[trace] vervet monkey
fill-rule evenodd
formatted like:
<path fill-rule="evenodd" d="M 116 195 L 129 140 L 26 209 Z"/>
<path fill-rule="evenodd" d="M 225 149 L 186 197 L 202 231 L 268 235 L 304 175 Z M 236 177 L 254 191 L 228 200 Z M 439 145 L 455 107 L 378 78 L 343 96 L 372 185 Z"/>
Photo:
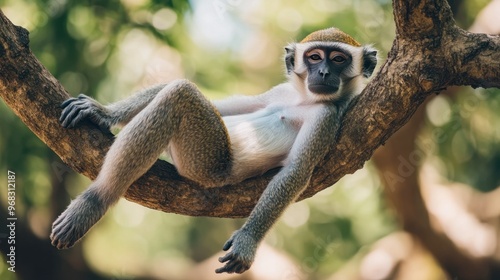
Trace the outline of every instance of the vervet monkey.
<path fill-rule="evenodd" d="M 84 119 L 89 119 L 106 130 L 115 125 L 125 125 L 106 155 L 101 171 L 90 187 L 75 199 L 53 224 L 51 236 L 52 244 L 59 249 L 70 248 L 101 218 L 110 206 L 117 202 L 131 184 L 144 174 L 165 150 L 169 154 L 179 174 L 207 188 L 216 187 L 237 183 L 251 177 L 258 176 L 275 167 L 282 167 L 270 182 L 244 225 L 232 235 L 222 248 L 229 253 L 219 259 L 224 265 L 215 272 L 241 273 L 250 268 L 259 243 L 287 206 L 295 200 L 308 184 L 314 168 L 324 157 L 336 139 L 344 112 L 351 99 L 363 90 L 365 80 L 372 74 L 377 63 L 377 51 L 369 46 L 363 46 L 350 36 L 336 28 L 329 28 L 311 33 L 299 43 L 292 43 L 286 47 L 285 61 L 288 80 L 257 96 L 236 96 L 213 102 L 206 99 L 194 84 L 186 80 L 180 80 L 148 88 L 125 100 L 106 106 L 83 94 L 65 101 L 60 121 L 65 128 L 73 128 Z"/>

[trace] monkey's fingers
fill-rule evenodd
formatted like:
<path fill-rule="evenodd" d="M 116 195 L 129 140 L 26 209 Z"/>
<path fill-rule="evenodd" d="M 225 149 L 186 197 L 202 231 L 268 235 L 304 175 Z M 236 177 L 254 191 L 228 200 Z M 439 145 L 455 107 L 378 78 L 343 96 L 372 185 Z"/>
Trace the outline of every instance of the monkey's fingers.
<path fill-rule="evenodd" d="M 61 106 L 63 109 L 59 120 L 61 121 L 67 118 L 68 114 L 77 109 L 83 108 L 85 103 L 86 102 L 73 98 L 72 99 L 66 100 Z"/>
<path fill-rule="evenodd" d="M 235 258 L 234 260 L 234 256 L 231 255 L 230 258 L 225 260 L 224 263 L 225 261 L 229 260 L 223 267 L 216 269 L 215 273 L 224 273 L 224 272 L 228 273 L 232 273 L 234 272 L 233 268 L 239 264 Z M 224 262 L 222 261 L 220 260 L 223 258 L 219 258 L 219 261 Z M 224 257 L 224 258 L 228 256 L 229 254 Z"/>
<path fill-rule="evenodd" d="M 62 103 L 61 103 L 60 107 L 64 109 L 66 107 L 73 102 L 79 99 L 77 98 L 70 98 L 66 100 Z"/>
<path fill-rule="evenodd" d="M 220 274 L 228 271 L 225 270 L 225 265 L 224 267 L 216 269 L 215 272 L 218 274 Z"/>
<path fill-rule="evenodd" d="M 227 240 L 225 244 L 224 244 L 222 249 L 224 250 L 222 251 L 226 251 L 228 250 L 232 247 L 233 243 L 233 237 L 231 237 L 228 241 Z"/>
<path fill-rule="evenodd" d="M 59 120 L 64 128 L 72 128 L 76 126 L 80 121 L 92 115 L 93 110 L 92 105 L 86 100 L 78 100 L 73 101 L 64 108 Z"/>
<path fill-rule="evenodd" d="M 77 122 L 83 118 L 83 116 L 80 116 L 80 112 L 81 112 L 83 108 L 81 107 L 67 107 L 63 112 L 60 119 L 61 119 L 61 125 L 66 128 L 71 128 L 75 126 Z"/>
<path fill-rule="evenodd" d="M 67 116 L 75 109 L 80 108 L 77 106 L 75 106 L 75 104 L 78 100 L 74 99 L 76 100 L 68 100 L 72 102 L 70 102 L 64 105 L 61 115 L 59 119 L 59 121 L 62 123 L 66 118 L 67 120 Z"/>
<path fill-rule="evenodd" d="M 250 268 L 251 267 L 244 263 L 240 263 L 234 267 L 233 270 L 236 273 L 240 274 L 244 272 Z"/>
<path fill-rule="evenodd" d="M 235 268 L 237 265 L 239 269 L 239 264 L 236 262 L 229 262 L 231 263 L 227 263 L 224 267 L 216 269 L 216 271 L 215 272 L 220 274 L 221 273 L 225 273 L 223 272 L 230 273 L 234 273 L 235 271 L 234 267 Z"/>
<path fill-rule="evenodd" d="M 91 109 L 87 108 L 88 109 L 81 110 L 72 120 L 69 124 L 68 127 L 74 127 L 83 119 L 87 117 L 91 114 Z"/>
<path fill-rule="evenodd" d="M 248 265 L 244 262 L 240 260 L 239 259 L 236 255 L 230 253 L 224 257 L 219 259 L 219 261 L 220 261 L 225 258 L 225 261 L 229 260 L 228 261 L 223 267 L 216 269 L 215 273 L 225 273 L 223 272 L 230 273 L 242 273 L 249 269 L 250 266 Z"/>
<path fill-rule="evenodd" d="M 240 274 L 244 272 L 249 269 L 249 266 L 248 266 L 243 262 L 236 260 L 234 260 L 224 266 L 225 272 L 230 273 L 236 273 Z"/>
<path fill-rule="evenodd" d="M 73 97 L 66 100 L 62 103 L 61 103 L 60 107 L 63 108 L 64 108 L 70 104 L 71 103 L 75 101 L 85 99 L 89 99 L 87 98 L 89 97 L 84 94 L 79 94 L 78 97 Z"/>
<path fill-rule="evenodd" d="M 91 98 L 83 94 L 79 94 L 77 98 L 71 98 L 64 101 L 60 106 L 63 110 L 59 119 L 59 120 L 65 128 L 69 128 L 73 127 L 84 118 L 90 115 L 92 111 L 92 108 L 94 105 Z M 80 113 L 81 110 L 84 113 Z"/>
<path fill-rule="evenodd" d="M 219 260 L 218 258 L 219 262 L 223 263 L 234 258 L 234 256 L 233 252 L 230 252 L 228 253 L 224 256 L 219 258 Z"/>

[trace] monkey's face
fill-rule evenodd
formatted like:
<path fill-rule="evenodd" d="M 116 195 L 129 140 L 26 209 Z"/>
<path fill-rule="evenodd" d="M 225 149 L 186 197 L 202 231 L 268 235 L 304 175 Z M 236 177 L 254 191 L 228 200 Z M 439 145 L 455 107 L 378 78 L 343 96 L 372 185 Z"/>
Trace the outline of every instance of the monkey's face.
<path fill-rule="evenodd" d="M 305 43 L 297 43 L 291 44 L 286 47 L 285 63 L 288 76 L 291 83 L 298 89 L 314 100 L 336 100 L 348 95 L 356 95 L 364 88 L 363 81 L 371 75 L 377 63 L 376 50 L 369 46 L 354 46 L 339 42 L 307 42 Z"/>
<path fill-rule="evenodd" d="M 348 53 L 338 48 L 332 47 L 316 47 L 314 46 L 304 52 L 303 61 L 307 68 L 308 73 L 307 78 L 307 86 L 309 91 L 313 93 L 325 95 L 334 94 L 339 90 L 341 81 L 341 76 L 345 70 L 349 68 L 352 63 L 352 56 Z"/>

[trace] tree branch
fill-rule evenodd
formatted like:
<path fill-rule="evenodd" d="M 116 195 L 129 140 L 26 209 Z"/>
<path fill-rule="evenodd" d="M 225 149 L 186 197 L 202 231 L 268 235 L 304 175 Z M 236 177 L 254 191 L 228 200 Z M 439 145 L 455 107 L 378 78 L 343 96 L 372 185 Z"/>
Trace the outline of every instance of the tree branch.
<path fill-rule="evenodd" d="M 408 120 L 428 95 L 453 84 L 489 87 L 500 85 L 499 65 L 500 61 L 500 46 L 498 38 L 468 33 L 455 27 L 448 4 L 444 1 L 414 1 L 394 0 L 394 11 L 397 28 L 397 36 L 387 60 L 378 74 L 351 106 L 343 121 L 343 128 L 337 145 L 330 143 L 328 155 L 315 170 L 310 184 L 300 199 L 309 197 L 333 184 L 346 174 L 352 173 L 363 166 L 364 162 L 370 158 L 374 150 L 381 145 Z M 89 123 L 74 129 L 63 129 L 57 121 L 61 111 L 59 104 L 69 96 L 59 83 L 40 63 L 29 50 L 27 30 L 14 26 L 0 11 L 0 96 L 31 130 L 74 170 L 92 179 L 96 178 L 105 154 L 112 143 L 114 136 L 102 132 L 95 126 Z M 147 173 L 131 186 L 125 195 L 127 199 L 153 209 L 194 216 L 241 217 L 248 215 L 276 170 L 257 178 L 253 178 L 236 185 L 207 189 L 179 176 L 172 165 L 159 160 Z"/>
<path fill-rule="evenodd" d="M 499 266 L 493 257 L 479 257 L 471 255 L 463 248 L 463 244 L 455 244 L 453 240 L 440 230 L 436 230 L 431 222 L 431 218 L 421 191 L 421 187 L 429 188 L 426 182 L 422 185 L 419 172 L 421 165 L 421 155 L 426 151 L 421 151 L 416 145 L 416 138 L 425 119 L 425 107 L 420 107 L 408 123 L 391 137 L 385 146 L 378 148 L 372 159 L 385 186 L 384 193 L 389 203 L 393 207 L 402 227 L 416 237 L 427 249 L 446 272 L 450 278 L 467 279 L 497 279 L 499 274 Z M 500 1 L 492 1 L 477 17 L 471 29 L 478 32 L 497 30 L 500 25 L 494 20 L 500 10 Z M 482 80 L 486 85 L 490 81 L 496 82 L 494 77 L 484 78 L 475 71 L 468 71 L 464 66 L 460 71 L 454 70 L 470 77 L 464 80 Z M 471 45 L 480 44 L 485 34 L 475 34 L 458 32 L 458 35 L 466 34 L 471 36 L 466 40 L 471 40 Z M 450 47 L 458 47 L 457 53 L 465 53 L 484 48 L 472 48 L 459 45 L 450 45 Z M 459 88 L 454 87 L 447 90 L 444 94 L 453 96 Z M 475 57 L 470 63 L 479 65 L 492 62 L 488 61 L 479 63 L 476 59 L 484 59 Z M 412 165 L 401 171 L 405 162 Z M 490 15 L 489 21 L 482 18 L 484 14 Z M 493 74 L 496 69 L 491 69 L 488 74 Z M 485 206 L 484 196 L 481 205 Z M 473 72 L 476 77 L 471 77 Z M 442 224 L 438 227 L 447 226 Z M 457 61 L 461 60 L 457 57 Z"/>

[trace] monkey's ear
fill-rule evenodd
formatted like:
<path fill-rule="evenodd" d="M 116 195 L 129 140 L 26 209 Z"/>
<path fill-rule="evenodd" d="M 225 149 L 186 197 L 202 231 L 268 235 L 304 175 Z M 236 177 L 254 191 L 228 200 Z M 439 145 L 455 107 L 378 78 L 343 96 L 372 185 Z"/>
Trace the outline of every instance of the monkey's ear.
<path fill-rule="evenodd" d="M 289 74 L 294 70 L 295 64 L 295 45 L 293 44 L 291 44 L 285 47 L 286 54 L 285 55 L 285 64 L 286 66 L 287 74 Z"/>
<path fill-rule="evenodd" d="M 365 78 L 367 78 L 371 76 L 377 64 L 377 50 L 370 46 L 364 46 L 363 49 L 363 67 L 362 71 Z"/>

